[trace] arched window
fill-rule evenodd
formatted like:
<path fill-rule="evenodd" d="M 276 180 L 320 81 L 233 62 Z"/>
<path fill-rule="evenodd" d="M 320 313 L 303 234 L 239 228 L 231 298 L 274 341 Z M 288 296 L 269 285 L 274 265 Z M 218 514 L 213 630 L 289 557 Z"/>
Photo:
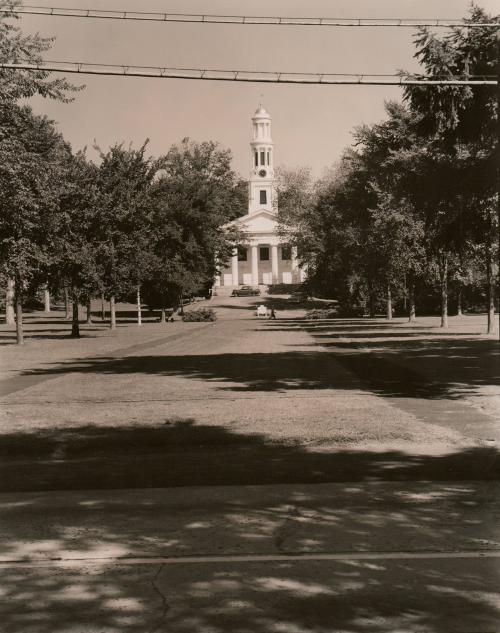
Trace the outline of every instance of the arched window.
<path fill-rule="evenodd" d="M 267 155 L 267 164 L 269 167 L 270 163 L 270 153 L 268 150 Z"/>
<path fill-rule="evenodd" d="M 262 151 L 260 153 L 260 163 L 263 167 L 265 164 L 265 153 L 266 152 Z"/>
<path fill-rule="evenodd" d="M 259 166 L 258 165 L 258 152 L 255 152 L 255 167 Z"/>

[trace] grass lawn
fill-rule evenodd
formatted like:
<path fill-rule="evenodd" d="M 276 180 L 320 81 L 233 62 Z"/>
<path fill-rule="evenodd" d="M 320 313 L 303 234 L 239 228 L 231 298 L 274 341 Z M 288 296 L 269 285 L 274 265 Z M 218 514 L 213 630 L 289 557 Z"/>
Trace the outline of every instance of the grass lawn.
<path fill-rule="evenodd" d="M 277 322 L 255 320 L 252 300 L 220 298 L 214 300 L 219 319 L 215 324 L 146 322 L 142 328 L 125 319 L 113 333 L 105 324 L 82 325 L 82 339 L 76 340 L 67 337 L 69 326 L 60 313 L 29 315 L 25 322 L 30 337 L 22 349 L 8 343 L 13 329 L 2 325 L 2 403 L 0 446 L 3 468 L 0 478 L 4 490 L 159 486 L 196 484 L 343 481 L 365 479 L 492 477 L 499 437 L 498 342 L 482 333 L 484 317 L 450 318 L 450 329 L 442 332 L 435 317 L 422 318 L 410 326 L 403 319 L 303 321 L 304 310 L 280 308 Z"/>

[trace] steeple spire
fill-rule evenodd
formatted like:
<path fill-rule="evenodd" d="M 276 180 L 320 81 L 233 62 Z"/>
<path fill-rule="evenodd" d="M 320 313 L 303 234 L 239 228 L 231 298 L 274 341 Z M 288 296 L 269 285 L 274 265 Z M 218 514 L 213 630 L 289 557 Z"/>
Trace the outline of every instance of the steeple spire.
<path fill-rule="evenodd" d="M 252 168 L 249 185 L 250 191 L 249 213 L 265 209 L 268 211 L 273 211 L 273 202 L 272 204 L 274 174 L 273 165 L 273 158 L 274 148 L 271 133 L 271 117 L 262 105 L 262 94 L 261 100 L 252 118 L 253 132 L 253 137 L 250 144 L 252 155 Z"/>

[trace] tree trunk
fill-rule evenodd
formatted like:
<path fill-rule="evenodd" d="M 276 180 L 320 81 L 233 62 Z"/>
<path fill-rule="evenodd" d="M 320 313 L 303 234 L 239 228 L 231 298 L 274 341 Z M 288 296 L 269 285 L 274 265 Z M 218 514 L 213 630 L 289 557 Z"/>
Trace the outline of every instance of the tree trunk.
<path fill-rule="evenodd" d="M 369 299 L 369 317 L 371 318 L 375 318 L 375 300 L 373 294 L 370 294 Z"/>
<path fill-rule="evenodd" d="M 487 317 L 487 333 L 491 334 L 495 332 L 495 288 L 494 277 L 492 273 L 492 263 L 491 248 L 488 247 L 486 251 L 486 262 L 487 284 L 487 308 L 488 312 Z"/>
<path fill-rule="evenodd" d="M 23 321 L 22 300 L 21 294 L 19 290 L 21 287 L 21 285 L 19 278 L 15 284 L 16 289 L 15 296 L 16 324 L 16 339 L 18 345 L 24 345 Z"/>
<path fill-rule="evenodd" d="M 443 252 L 440 256 L 439 266 L 440 270 L 440 279 L 441 301 L 441 321 L 440 328 L 448 328 L 448 254 Z"/>
<path fill-rule="evenodd" d="M 160 323 L 166 323 L 166 317 L 165 308 L 163 305 L 161 308 L 160 319 Z"/>
<path fill-rule="evenodd" d="M 51 309 L 50 300 L 50 294 L 49 290 L 47 286 L 45 286 L 44 289 L 44 312 L 46 313 L 50 313 Z"/>
<path fill-rule="evenodd" d="M 374 294 L 373 285 L 371 279 L 368 279 L 368 283 L 369 303 L 369 314 L 370 318 L 374 318 L 375 316 L 375 298 Z"/>
<path fill-rule="evenodd" d="M 413 271 L 410 271 L 408 277 L 408 313 L 409 317 L 408 319 L 410 323 L 414 323 L 416 319 L 415 291 L 415 275 Z"/>
<path fill-rule="evenodd" d="M 104 293 L 101 293 L 101 320 L 104 321 L 105 319 L 105 300 Z"/>
<path fill-rule="evenodd" d="M 403 308 L 406 313 L 408 301 L 408 281 L 406 273 L 404 276 L 404 288 L 403 307 Z"/>
<path fill-rule="evenodd" d="M 5 318 L 6 320 L 6 324 L 12 325 L 16 322 L 15 315 L 15 305 L 14 307 L 15 299 L 15 283 L 13 279 L 7 279 L 6 296 L 5 300 L 6 310 Z"/>
<path fill-rule="evenodd" d="M 67 286 L 65 286 L 64 289 L 65 312 L 65 319 L 68 320 L 71 318 L 70 312 L 70 308 L 69 291 Z"/>
<path fill-rule="evenodd" d="M 91 298 L 89 298 L 86 305 L 86 324 L 92 324 L 92 319 L 91 302 Z"/>
<path fill-rule="evenodd" d="M 140 326 L 142 325 L 142 321 L 141 302 L 140 285 L 138 285 L 137 288 L 137 295 L 136 293 L 137 299 L 137 325 Z"/>
<path fill-rule="evenodd" d="M 179 315 L 183 316 L 184 315 L 183 300 L 183 292 L 181 289 L 180 296 L 180 304 Z"/>
<path fill-rule="evenodd" d="M 393 317 L 392 312 L 392 295 L 390 282 L 387 286 L 387 295 L 386 293 L 387 309 L 386 318 L 391 321 Z"/>
<path fill-rule="evenodd" d="M 78 301 L 73 295 L 72 306 L 72 324 L 71 337 L 76 338 L 80 338 L 79 317 L 79 305 Z"/>
<path fill-rule="evenodd" d="M 116 319 L 115 300 L 115 296 L 111 294 L 110 299 L 110 329 L 115 330 L 116 328 Z"/>
<path fill-rule="evenodd" d="M 462 303 L 462 285 L 459 281 L 459 283 L 457 291 L 457 316 L 463 316 Z"/>

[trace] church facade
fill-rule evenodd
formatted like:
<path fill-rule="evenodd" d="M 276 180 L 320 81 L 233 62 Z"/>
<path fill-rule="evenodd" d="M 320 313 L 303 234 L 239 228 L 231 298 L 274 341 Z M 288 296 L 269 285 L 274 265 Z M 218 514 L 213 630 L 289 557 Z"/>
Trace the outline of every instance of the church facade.
<path fill-rule="evenodd" d="M 295 249 L 281 242 L 277 232 L 277 204 L 274 177 L 274 145 L 271 134 L 271 117 L 260 104 L 252 118 L 252 139 L 250 143 L 252 166 L 249 183 L 249 201 L 247 214 L 234 220 L 229 224 L 238 227 L 245 237 L 244 241 L 234 249 L 229 265 L 222 269 L 214 285 L 236 287 L 243 284 L 253 286 L 279 284 L 295 284 L 303 281 L 303 272 L 298 265 Z"/>

